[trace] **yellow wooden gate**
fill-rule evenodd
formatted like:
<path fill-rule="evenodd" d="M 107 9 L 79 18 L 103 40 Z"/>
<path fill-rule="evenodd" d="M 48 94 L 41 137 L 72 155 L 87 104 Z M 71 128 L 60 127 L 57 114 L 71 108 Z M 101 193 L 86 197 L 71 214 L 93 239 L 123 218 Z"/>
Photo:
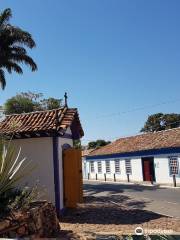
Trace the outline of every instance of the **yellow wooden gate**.
<path fill-rule="evenodd" d="M 81 203 L 83 200 L 83 190 L 82 171 L 82 167 L 81 150 L 72 148 L 70 148 L 63 151 L 63 172 L 64 192 L 64 203 L 65 207 L 74 208 L 77 206 L 77 203 Z"/>

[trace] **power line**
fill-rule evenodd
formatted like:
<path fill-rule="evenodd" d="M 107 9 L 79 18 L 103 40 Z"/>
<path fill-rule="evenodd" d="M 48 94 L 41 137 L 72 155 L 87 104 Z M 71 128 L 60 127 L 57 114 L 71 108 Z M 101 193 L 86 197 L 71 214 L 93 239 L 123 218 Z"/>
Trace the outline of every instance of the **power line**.
<path fill-rule="evenodd" d="M 122 136 L 118 136 L 110 138 L 107 139 L 110 141 L 116 141 L 114 140 L 119 139 L 121 138 L 133 136 L 138 135 L 152 133 L 156 133 L 154 132 L 135 132 L 135 133 L 127 135 Z M 180 121 L 175 121 L 173 122 L 172 122 L 168 124 L 164 125 L 164 127 L 167 127 L 177 123 L 179 123 L 179 126 L 175 128 L 179 128 L 180 126 Z M 85 139 L 87 138 L 82 139 L 82 141 L 86 141 L 90 142 L 91 141 L 95 141 L 99 139 L 103 139 L 101 137 L 100 138 L 94 139 Z M 165 130 L 176 129 L 174 128 L 168 128 L 170 129 L 166 129 L 157 131 L 155 132 L 160 132 Z M 163 125 L 162 126 L 163 128 Z"/>
<path fill-rule="evenodd" d="M 129 113 L 143 110 L 149 108 L 153 108 L 159 106 L 168 104 L 178 102 L 180 101 L 180 99 L 175 99 L 177 100 L 173 100 L 159 103 L 145 106 L 139 107 L 125 111 L 113 113 L 104 115 L 97 117 L 98 118 L 106 118 L 110 117 L 117 116 Z"/>
<path fill-rule="evenodd" d="M 106 118 L 124 114 L 133 112 L 143 110 L 149 108 L 153 108 L 159 106 L 168 104 L 178 102 L 180 101 L 180 99 L 176 99 L 174 100 L 161 102 L 161 103 L 154 104 L 147 106 L 138 107 L 127 111 L 120 112 L 104 115 L 97 117 L 98 118 Z M 116 139 L 124 137 L 129 137 L 127 136 L 117 136 L 119 137 L 108 138 L 108 140 L 113 141 Z M 81 141 L 95 141 L 101 138 L 93 139 L 87 139 L 85 138 Z M 174 121 L 176 122 L 172 122 L 166 125 L 165 126 L 165 127 L 170 126 L 173 124 L 178 123 L 180 123 L 180 121 Z M 130 135 L 133 136 L 131 135 L 136 135 L 140 134 L 140 132 L 136 132 L 136 133 Z"/>

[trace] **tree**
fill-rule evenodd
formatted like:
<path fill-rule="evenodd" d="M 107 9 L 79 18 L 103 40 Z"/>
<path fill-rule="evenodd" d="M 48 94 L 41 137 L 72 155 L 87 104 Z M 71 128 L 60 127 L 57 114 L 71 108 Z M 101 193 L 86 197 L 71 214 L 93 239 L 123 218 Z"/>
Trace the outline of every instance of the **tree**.
<path fill-rule="evenodd" d="M 32 100 L 31 102 L 31 100 L 20 95 L 17 95 L 7 100 L 5 104 L 5 114 L 10 114 L 17 113 L 17 114 L 25 112 L 25 113 L 34 111 L 34 104 Z"/>
<path fill-rule="evenodd" d="M 61 107 L 62 107 L 62 100 L 60 99 L 56 99 L 51 97 L 46 99 L 41 100 L 44 94 L 40 93 L 26 92 L 22 92 L 11 98 L 6 101 L 4 105 L 4 110 L 5 114 L 12 114 L 17 113 L 17 114 L 30 112 L 44 110 L 48 110 L 55 109 Z"/>
<path fill-rule="evenodd" d="M 22 92 L 19 94 L 23 97 L 27 98 L 32 101 L 36 101 L 40 98 L 44 96 L 43 95 L 42 93 L 36 93 L 29 91 L 27 92 Z"/>
<path fill-rule="evenodd" d="M 31 34 L 25 31 L 18 27 L 16 27 L 10 24 L 9 21 L 12 16 L 12 14 L 11 9 L 8 8 L 3 11 L 0 15 L 0 82 L 2 89 L 4 89 L 6 85 L 5 70 L 7 70 L 9 74 L 10 73 L 14 71 L 19 74 L 21 74 L 24 72 L 19 64 L 23 63 L 29 66 L 33 72 L 34 71 L 37 70 L 37 66 L 33 59 L 27 54 L 27 51 L 25 47 L 27 47 L 31 49 L 35 47 L 35 42 L 32 37 Z"/>
<path fill-rule="evenodd" d="M 51 98 L 41 100 L 41 104 L 44 110 L 45 109 L 50 109 L 48 110 L 56 109 L 62 106 L 62 99 L 57 99 L 50 97 Z"/>
<path fill-rule="evenodd" d="M 170 113 L 172 114 L 155 113 L 157 114 L 150 115 L 145 123 L 143 129 L 142 127 L 141 132 L 152 132 L 164 130 L 179 127 L 180 125 L 180 114 Z"/>
<path fill-rule="evenodd" d="M 89 142 L 88 145 L 88 149 L 94 148 L 98 148 L 103 146 L 107 146 L 106 145 L 112 142 L 108 141 L 107 141 L 99 139 L 99 140 Z"/>
<path fill-rule="evenodd" d="M 81 140 L 79 139 L 75 140 L 73 140 L 73 147 L 77 149 L 82 149 Z"/>

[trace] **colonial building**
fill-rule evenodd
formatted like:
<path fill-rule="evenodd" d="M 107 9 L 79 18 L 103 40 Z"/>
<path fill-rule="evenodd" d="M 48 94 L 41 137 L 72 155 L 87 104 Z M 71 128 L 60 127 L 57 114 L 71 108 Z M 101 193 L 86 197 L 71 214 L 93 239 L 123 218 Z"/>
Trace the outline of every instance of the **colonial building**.
<path fill-rule="evenodd" d="M 87 164 L 86 161 L 86 157 L 93 151 L 95 150 L 93 149 L 85 149 L 83 150 L 82 151 L 82 165 L 83 173 L 83 177 L 85 180 L 88 176 L 88 174 L 87 169 L 88 169 L 86 165 Z"/>
<path fill-rule="evenodd" d="M 174 184 L 180 185 L 180 172 L 179 168 L 180 162 L 180 128 L 176 128 L 168 130 L 151 133 L 147 133 L 129 137 L 121 138 L 115 141 L 108 145 L 95 150 L 89 154 L 86 158 L 86 171 L 88 174 L 88 178 L 92 179 L 107 180 L 121 181 L 144 182 L 152 182 L 160 184 Z"/>
<path fill-rule="evenodd" d="M 79 201 L 79 197 L 82 193 L 82 182 L 81 165 L 74 164 L 74 160 L 81 162 L 81 151 L 77 152 L 76 150 L 67 151 L 73 147 L 73 139 L 79 139 L 84 135 L 77 109 L 64 107 L 58 109 L 18 114 L 7 115 L 5 119 L 0 124 L 0 133 L 13 139 L 12 143 L 18 151 L 21 147 L 21 157 L 25 159 L 35 165 L 35 170 L 24 178 L 22 184 L 27 184 L 29 186 L 34 186 L 38 180 L 40 186 L 44 189 L 46 194 L 45 198 L 55 204 L 58 213 L 66 206 L 74 206 L 75 203 Z M 71 172 L 71 166 L 77 166 Z"/>

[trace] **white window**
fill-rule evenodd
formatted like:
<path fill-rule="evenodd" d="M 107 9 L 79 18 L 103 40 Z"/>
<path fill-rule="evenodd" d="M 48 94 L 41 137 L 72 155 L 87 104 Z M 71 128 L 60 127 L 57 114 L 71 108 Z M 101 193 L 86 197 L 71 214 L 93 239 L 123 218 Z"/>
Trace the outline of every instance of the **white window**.
<path fill-rule="evenodd" d="M 98 173 L 102 173 L 102 165 L 101 161 L 99 161 L 97 162 L 98 168 Z"/>
<path fill-rule="evenodd" d="M 106 173 L 111 173 L 110 165 L 110 161 L 105 161 L 106 167 Z"/>
<path fill-rule="evenodd" d="M 115 167 L 115 173 L 120 173 L 120 160 L 116 160 L 114 161 Z"/>
<path fill-rule="evenodd" d="M 90 164 L 90 172 L 93 173 L 94 173 L 95 169 L 94 171 L 94 161 L 91 161 Z"/>
<path fill-rule="evenodd" d="M 126 159 L 125 162 L 126 174 L 132 174 L 131 160 L 130 159 Z"/>
<path fill-rule="evenodd" d="M 170 175 L 175 175 L 179 174 L 179 166 L 178 157 L 172 156 L 173 157 L 169 157 L 169 165 Z"/>

